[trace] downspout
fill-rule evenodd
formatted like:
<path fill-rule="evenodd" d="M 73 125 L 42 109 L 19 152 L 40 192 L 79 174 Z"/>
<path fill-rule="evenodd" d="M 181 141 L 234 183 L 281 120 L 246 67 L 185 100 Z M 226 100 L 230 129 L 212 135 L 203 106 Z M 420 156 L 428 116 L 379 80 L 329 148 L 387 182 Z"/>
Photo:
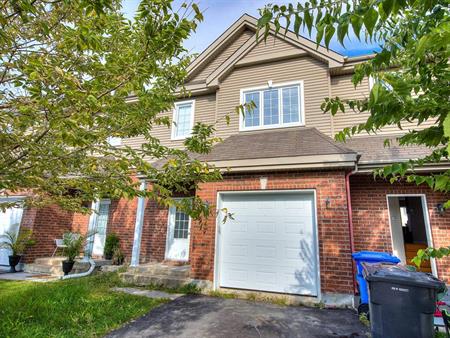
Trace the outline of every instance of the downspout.
<path fill-rule="evenodd" d="M 61 277 L 62 280 L 76 278 L 84 277 L 90 275 L 94 271 L 96 266 L 95 261 L 91 258 L 89 256 L 88 261 L 90 265 L 89 269 L 85 272 L 74 274 L 66 275 Z"/>
<path fill-rule="evenodd" d="M 350 176 L 358 172 L 358 167 L 356 162 L 355 165 L 355 169 L 345 174 L 346 194 L 347 205 L 348 217 L 349 232 L 350 240 L 350 246 L 351 254 L 355 252 L 354 235 L 354 230 L 352 216 L 352 205 L 351 201 L 350 182 Z M 356 269 L 353 259 L 351 259 L 352 265 L 352 272 L 353 290 L 353 294 L 356 294 L 357 288 L 355 277 Z"/>

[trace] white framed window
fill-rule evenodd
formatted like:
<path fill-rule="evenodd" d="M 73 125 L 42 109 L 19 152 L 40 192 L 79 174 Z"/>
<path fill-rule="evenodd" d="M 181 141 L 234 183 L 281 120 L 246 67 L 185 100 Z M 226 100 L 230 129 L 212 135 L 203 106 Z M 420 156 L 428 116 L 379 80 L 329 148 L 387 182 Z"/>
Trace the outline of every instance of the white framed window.
<path fill-rule="evenodd" d="M 271 81 L 267 82 L 271 85 L 261 87 L 241 89 L 241 104 L 249 103 L 253 101 L 256 107 L 252 110 L 246 110 L 244 115 L 240 120 L 240 131 L 263 129 L 305 125 L 304 124 L 303 81 L 299 81 L 283 83 L 272 85 Z"/>
<path fill-rule="evenodd" d="M 107 142 L 112 146 L 120 146 L 121 144 L 121 139 L 120 137 L 116 137 L 110 136 L 109 138 L 108 136 Z"/>
<path fill-rule="evenodd" d="M 172 137 L 173 140 L 182 139 L 191 136 L 192 130 L 194 124 L 194 120 L 195 100 L 176 102 L 173 114 Z"/>

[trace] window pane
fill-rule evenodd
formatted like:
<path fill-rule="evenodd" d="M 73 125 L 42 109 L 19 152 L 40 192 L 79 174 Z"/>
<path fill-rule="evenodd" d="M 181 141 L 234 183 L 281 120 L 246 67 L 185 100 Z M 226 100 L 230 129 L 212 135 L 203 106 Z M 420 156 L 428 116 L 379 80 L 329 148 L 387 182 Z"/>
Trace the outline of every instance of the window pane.
<path fill-rule="evenodd" d="M 174 238 L 183 239 L 184 239 L 188 238 L 189 224 L 189 216 L 183 212 L 177 210 L 176 213 L 175 217 Z"/>
<path fill-rule="evenodd" d="M 292 123 L 299 122 L 300 118 L 299 101 L 299 86 L 294 87 L 282 88 L 283 106 L 283 123 Z"/>
<path fill-rule="evenodd" d="M 278 89 L 274 89 L 272 90 L 268 90 L 263 92 L 264 102 L 264 125 L 268 125 L 277 124 L 279 123 L 279 108 L 278 93 Z"/>
<path fill-rule="evenodd" d="M 189 103 L 188 104 L 184 104 L 180 105 L 177 106 L 177 121 L 174 122 L 176 123 L 175 136 L 178 137 L 188 136 L 191 134 L 192 118 L 192 105 L 193 104 Z"/>
<path fill-rule="evenodd" d="M 259 114 L 260 99 L 259 92 L 248 92 L 250 93 L 245 93 L 245 103 L 249 103 L 253 101 L 256 106 L 253 110 L 247 109 L 246 108 L 245 114 L 245 118 L 244 123 L 245 127 L 250 127 L 259 126 L 260 124 L 260 112 Z"/>

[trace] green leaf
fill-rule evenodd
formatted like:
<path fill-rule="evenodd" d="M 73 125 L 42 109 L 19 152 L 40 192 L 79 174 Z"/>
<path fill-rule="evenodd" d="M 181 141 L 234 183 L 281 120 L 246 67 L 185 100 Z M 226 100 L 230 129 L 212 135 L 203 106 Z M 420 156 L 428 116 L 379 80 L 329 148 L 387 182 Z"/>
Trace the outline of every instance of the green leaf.
<path fill-rule="evenodd" d="M 371 36 L 373 35 L 373 31 L 377 22 L 378 18 L 378 12 L 372 7 L 365 13 L 363 21 L 369 36 Z"/>
<path fill-rule="evenodd" d="M 299 36 L 301 24 L 302 22 L 302 20 L 300 16 L 296 14 L 295 16 L 294 27 L 294 31 L 297 36 Z"/>
<path fill-rule="evenodd" d="M 363 22 L 362 18 L 358 15 L 357 14 L 353 14 L 350 19 L 353 30 L 357 38 L 360 39 L 360 35 L 361 29 Z"/>
<path fill-rule="evenodd" d="M 308 34 L 311 35 L 312 29 L 312 25 L 313 19 L 309 11 L 310 10 L 305 10 L 303 19 L 306 26 L 308 30 Z"/>
<path fill-rule="evenodd" d="M 329 48 L 329 44 L 332 38 L 333 37 L 336 30 L 334 26 L 331 23 L 329 26 L 328 24 L 325 30 L 325 45 L 327 48 L 327 49 Z"/>
<path fill-rule="evenodd" d="M 348 28 L 349 26 L 348 22 L 344 22 L 340 24 L 339 23 L 337 30 L 337 34 L 338 40 L 344 47 L 344 40 L 348 32 Z"/>
<path fill-rule="evenodd" d="M 382 3 L 382 7 L 384 12 L 387 18 L 390 15 L 394 4 L 394 0 L 384 0 Z"/>
<path fill-rule="evenodd" d="M 444 120 L 443 125 L 444 136 L 450 139 L 450 113 L 447 113 L 447 114 Z M 450 154 L 450 143 L 448 143 L 447 146 L 447 150 Z"/>

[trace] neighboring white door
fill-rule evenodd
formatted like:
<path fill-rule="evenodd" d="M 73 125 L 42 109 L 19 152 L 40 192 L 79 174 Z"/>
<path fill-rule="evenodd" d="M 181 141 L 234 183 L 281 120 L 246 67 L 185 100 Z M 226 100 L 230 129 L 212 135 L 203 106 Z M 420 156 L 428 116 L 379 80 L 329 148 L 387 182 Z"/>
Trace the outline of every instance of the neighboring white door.
<path fill-rule="evenodd" d="M 224 287 L 256 290 L 294 294 L 317 296 L 319 291 L 318 272 L 318 252 L 317 248 L 314 193 L 310 192 L 294 193 L 249 193 L 223 194 L 220 207 L 233 215 L 223 224 L 219 218 L 219 286 Z"/>
<path fill-rule="evenodd" d="M 179 210 L 178 210 L 173 206 L 169 208 L 168 225 L 168 230 L 167 234 L 166 247 L 165 258 L 169 260 L 188 261 L 189 259 L 190 228 L 191 220 L 189 216 L 185 213 Z"/>
<path fill-rule="evenodd" d="M 16 208 L 10 208 L 3 212 L 0 211 L 0 235 L 4 235 L 7 232 L 12 232 L 18 234 L 22 217 L 23 212 L 23 208 L 20 207 Z M 7 249 L 0 249 L 0 265 L 9 265 L 9 261 L 8 257 L 12 253 Z M 0 242 L 4 242 L 5 240 L 4 238 L 0 238 Z M 8 201 L 12 201 L 9 198 Z"/>
<path fill-rule="evenodd" d="M 93 208 L 96 213 L 94 211 L 91 215 L 90 224 L 90 231 L 95 231 L 95 234 L 91 240 L 92 250 L 92 256 L 103 256 L 106 237 L 108 218 L 109 214 L 110 200 L 101 200 L 95 203 Z"/>

